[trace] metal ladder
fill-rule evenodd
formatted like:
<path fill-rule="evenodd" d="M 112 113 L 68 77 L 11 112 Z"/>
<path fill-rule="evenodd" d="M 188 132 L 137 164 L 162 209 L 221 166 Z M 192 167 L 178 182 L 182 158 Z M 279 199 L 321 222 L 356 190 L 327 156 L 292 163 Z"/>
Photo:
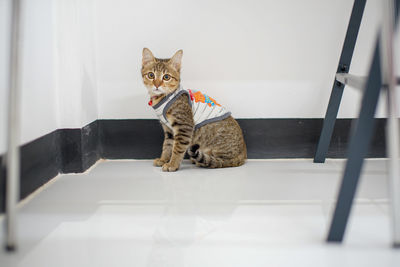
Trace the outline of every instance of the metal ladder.
<path fill-rule="evenodd" d="M 390 158 L 389 165 L 390 192 L 393 228 L 393 246 L 400 247 L 400 201 L 399 134 L 398 109 L 396 85 L 400 83 L 400 79 L 395 77 L 393 49 L 394 43 L 394 30 L 397 24 L 400 5 L 400 0 L 382 0 L 383 10 L 383 19 L 381 28 L 376 40 L 372 61 L 367 77 L 360 77 L 348 73 L 365 5 L 367 0 L 355 0 L 343 47 L 324 122 L 314 159 L 314 163 L 323 163 L 327 153 L 339 107 L 345 85 L 361 90 L 363 95 L 358 119 L 353 128 L 347 155 L 348 157 L 327 239 L 328 242 L 342 242 L 359 179 L 364 159 L 368 150 L 374 127 L 374 116 L 381 89 L 386 89 L 388 110 L 388 123 L 386 132 L 387 140 L 387 151 Z"/>

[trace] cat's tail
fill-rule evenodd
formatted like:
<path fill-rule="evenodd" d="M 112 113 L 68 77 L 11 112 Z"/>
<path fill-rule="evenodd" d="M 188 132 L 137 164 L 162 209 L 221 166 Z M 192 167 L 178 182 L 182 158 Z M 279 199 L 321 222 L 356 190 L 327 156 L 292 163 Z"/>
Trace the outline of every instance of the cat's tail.
<path fill-rule="evenodd" d="M 219 168 L 223 166 L 223 160 L 214 157 L 208 153 L 204 153 L 204 151 L 200 150 L 198 144 L 194 144 L 196 145 L 192 145 L 188 151 L 188 155 L 193 159 L 195 164 L 198 166 L 212 168 Z"/>
<path fill-rule="evenodd" d="M 206 153 L 198 148 L 201 147 L 197 144 L 194 145 L 192 145 L 188 151 L 188 154 L 197 166 L 212 168 L 234 167 L 242 165 L 246 161 L 245 157 L 243 157 L 239 156 L 232 159 L 226 159 L 215 157 L 210 153 Z"/>

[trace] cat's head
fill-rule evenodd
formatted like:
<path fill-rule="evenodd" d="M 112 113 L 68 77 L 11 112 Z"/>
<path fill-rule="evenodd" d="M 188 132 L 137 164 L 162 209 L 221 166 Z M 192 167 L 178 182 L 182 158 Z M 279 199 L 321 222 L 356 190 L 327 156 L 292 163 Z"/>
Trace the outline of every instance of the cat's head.
<path fill-rule="evenodd" d="M 144 84 L 146 87 L 151 97 L 156 96 L 166 95 L 173 92 L 179 88 L 180 80 L 181 58 L 182 60 L 183 51 L 181 50 L 177 51 L 170 59 L 163 59 L 155 58 L 150 50 L 144 47 L 143 52 L 142 63 L 142 67 L 141 71 Z"/>

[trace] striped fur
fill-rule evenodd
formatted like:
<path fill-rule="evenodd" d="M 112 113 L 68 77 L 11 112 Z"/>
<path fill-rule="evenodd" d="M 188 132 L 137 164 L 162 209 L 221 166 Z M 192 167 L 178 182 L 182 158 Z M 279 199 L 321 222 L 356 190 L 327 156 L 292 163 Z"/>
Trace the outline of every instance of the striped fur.
<path fill-rule="evenodd" d="M 154 160 L 154 165 L 161 167 L 163 171 L 177 171 L 186 151 L 190 157 L 193 163 L 200 167 L 214 168 L 231 167 L 239 166 L 245 163 L 247 156 L 246 147 L 241 128 L 233 117 L 229 117 L 223 120 L 207 124 L 195 130 L 194 129 L 193 113 L 185 95 L 181 95 L 168 109 L 166 115 L 167 120 L 172 125 L 172 130 L 161 122 L 164 132 L 164 139 L 161 157 Z M 153 55 L 146 47 L 143 51 L 142 72 L 143 81 L 153 101 L 153 106 L 160 101 L 168 94 L 173 92 L 179 88 L 182 51 L 178 51 L 171 59 L 157 59 Z M 162 79 L 166 73 L 171 77 L 168 81 Z M 154 74 L 150 79 L 148 73 L 150 72 Z"/>

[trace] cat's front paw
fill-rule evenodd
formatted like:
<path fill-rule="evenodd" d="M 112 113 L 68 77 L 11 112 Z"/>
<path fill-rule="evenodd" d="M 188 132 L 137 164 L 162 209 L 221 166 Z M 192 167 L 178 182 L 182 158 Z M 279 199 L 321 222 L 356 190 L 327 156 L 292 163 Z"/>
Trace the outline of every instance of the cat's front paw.
<path fill-rule="evenodd" d="M 157 167 L 160 167 L 162 166 L 167 162 L 159 158 L 157 158 L 153 161 L 153 165 Z"/>
<path fill-rule="evenodd" d="M 169 163 L 165 163 L 162 167 L 162 171 L 167 172 L 174 172 L 178 170 L 179 166 L 179 165 L 176 166 Z"/>

